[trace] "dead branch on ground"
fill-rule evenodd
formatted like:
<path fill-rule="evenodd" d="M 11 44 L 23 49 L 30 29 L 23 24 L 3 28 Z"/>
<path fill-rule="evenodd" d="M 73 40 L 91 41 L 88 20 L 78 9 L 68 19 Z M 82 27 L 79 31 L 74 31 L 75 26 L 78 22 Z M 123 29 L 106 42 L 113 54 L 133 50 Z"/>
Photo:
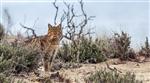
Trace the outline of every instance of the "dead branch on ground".
<path fill-rule="evenodd" d="M 112 71 L 119 71 L 117 72 L 122 73 L 121 71 L 114 67 L 115 68 L 111 68 L 107 62 L 105 62 L 108 69 L 110 69 Z"/>

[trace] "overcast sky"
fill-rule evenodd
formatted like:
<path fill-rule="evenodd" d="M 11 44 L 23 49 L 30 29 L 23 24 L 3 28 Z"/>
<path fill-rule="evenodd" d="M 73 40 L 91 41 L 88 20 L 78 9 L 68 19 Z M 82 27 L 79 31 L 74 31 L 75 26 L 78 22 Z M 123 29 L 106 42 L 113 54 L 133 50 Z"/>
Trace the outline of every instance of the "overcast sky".
<path fill-rule="evenodd" d="M 84 4 L 86 13 L 90 16 L 96 16 L 94 20 L 89 22 L 88 28 L 89 27 L 95 27 L 94 31 L 96 32 L 96 36 L 107 35 L 113 34 L 111 33 L 114 32 L 119 32 L 122 30 L 128 32 L 132 37 L 132 46 L 137 47 L 142 46 L 139 44 L 141 44 L 145 41 L 145 37 L 148 36 L 150 37 L 149 30 L 150 32 L 150 8 L 150 4 L 149 0 L 82 0 L 86 3 Z M 1 9 L 0 8 L 1 14 L 0 12 L 1 19 L 1 23 L 4 22 L 4 17 L 2 12 L 4 8 L 8 9 L 13 21 L 13 25 L 12 30 L 13 32 L 22 31 L 23 31 L 19 24 L 20 23 L 24 24 L 30 27 L 32 27 L 36 19 L 37 21 L 34 29 L 39 35 L 43 34 L 47 32 L 47 24 L 49 23 L 53 24 L 53 21 L 55 13 L 55 9 L 50 1 L 52 0 L 1 0 L 1 5 L 0 3 Z M 78 5 L 78 0 L 66 0 L 69 1 L 74 1 L 71 3 L 74 3 L 77 9 L 79 9 Z M 58 4 L 63 10 L 64 6 L 62 3 L 62 0 L 58 0 L 57 6 Z M 77 10 L 76 10 L 77 13 L 79 11 Z"/>

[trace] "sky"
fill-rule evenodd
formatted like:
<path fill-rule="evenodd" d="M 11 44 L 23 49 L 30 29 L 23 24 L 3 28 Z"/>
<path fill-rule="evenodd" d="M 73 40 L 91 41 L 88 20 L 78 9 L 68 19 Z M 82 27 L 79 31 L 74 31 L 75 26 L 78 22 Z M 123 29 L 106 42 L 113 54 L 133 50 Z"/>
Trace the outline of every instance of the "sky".
<path fill-rule="evenodd" d="M 121 32 L 122 30 L 128 33 L 131 37 L 132 43 L 131 43 L 134 48 L 138 48 L 144 43 L 146 35 L 150 38 L 149 30 L 150 32 L 150 1 L 148 0 L 83 0 L 85 10 L 88 16 L 95 16 L 94 20 L 90 21 L 89 22 L 87 26 L 88 27 L 94 27 L 93 31 L 96 32 L 95 36 L 99 37 L 105 35 L 111 36 L 113 32 Z M 1 8 L 0 9 L 1 13 L 0 14 L 1 18 L 0 22 L 5 25 L 3 10 L 7 8 L 12 18 L 13 24 L 12 28 L 10 29 L 15 33 L 20 31 L 24 31 L 19 24 L 21 23 L 27 26 L 32 27 L 34 28 L 36 33 L 40 35 L 46 33 L 47 31 L 47 24 L 49 23 L 53 24 L 54 16 L 56 11 L 52 4 L 52 0 L 1 0 L 0 6 Z M 76 12 L 79 12 L 79 8 L 78 1 L 80 0 L 63 0 L 65 1 L 72 4 L 75 4 Z M 62 2 L 64 1 L 62 0 L 56 0 L 58 1 L 57 5 L 59 5 L 61 10 L 65 7 Z M 61 15 L 61 11 L 59 12 Z M 59 20 L 56 21 L 59 22 Z"/>

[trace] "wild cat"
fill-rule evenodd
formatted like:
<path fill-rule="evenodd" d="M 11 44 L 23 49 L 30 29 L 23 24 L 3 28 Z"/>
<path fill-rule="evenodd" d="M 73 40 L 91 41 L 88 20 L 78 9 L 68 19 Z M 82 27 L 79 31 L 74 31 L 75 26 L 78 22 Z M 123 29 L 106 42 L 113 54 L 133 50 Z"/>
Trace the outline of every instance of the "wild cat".
<path fill-rule="evenodd" d="M 25 40 L 25 44 L 29 47 L 32 47 L 33 49 L 35 48 L 39 49 L 42 53 L 43 63 L 44 71 L 46 72 L 50 72 L 53 60 L 54 60 L 57 52 L 57 50 L 59 46 L 59 44 L 62 38 L 62 29 L 61 24 L 57 25 L 58 26 L 53 26 L 50 24 L 48 24 L 48 33 L 46 35 L 42 36 L 35 37 L 27 40 L 26 42 Z"/>

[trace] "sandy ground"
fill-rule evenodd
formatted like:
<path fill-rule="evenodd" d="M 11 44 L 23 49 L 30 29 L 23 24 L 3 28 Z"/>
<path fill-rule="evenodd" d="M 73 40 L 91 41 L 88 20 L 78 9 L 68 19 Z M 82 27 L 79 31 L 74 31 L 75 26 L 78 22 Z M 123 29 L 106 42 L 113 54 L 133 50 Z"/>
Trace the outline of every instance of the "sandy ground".
<path fill-rule="evenodd" d="M 123 63 L 125 64 L 113 64 L 119 61 L 115 59 L 110 59 L 112 60 L 108 60 L 107 62 L 111 68 L 115 68 L 114 67 L 118 70 L 122 72 L 122 73 L 131 72 L 135 73 L 136 77 L 136 79 L 144 81 L 142 82 L 144 83 L 150 83 L 150 62 L 139 63 L 135 62 L 128 62 L 130 61 Z M 82 67 L 73 69 L 63 69 L 59 70 L 59 73 L 63 78 L 71 80 L 71 83 L 85 83 L 85 80 L 84 79 L 88 77 L 88 76 L 101 69 L 107 68 L 107 66 L 105 62 L 101 63 L 95 64 L 82 64 Z M 32 82 L 28 80 L 25 81 L 28 83 L 39 83 L 37 82 Z"/>
<path fill-rule="evenodd" d="M 150 83 L 150 62 L 139 63 L 135 62 L 127 62 L 124 64 L 120 64 L 114 65 L 112 60 L 108 61 L 109 66 L 112 68 L 114 68 L 115 66 L 115 68 L 123 73 L 127 72 L 131 72 L 135 73 L 136 77 L 136 79 L 141 80 L 145 83 Z M 72 80 L 72 83 L 85 83 L 84 79 L 88 76 L 96 71 L 101 70 L 99 69 L 107 68 L 106 63 L 100 63 L 98 64 L 84 64 L 81 68 L 73 69 L 65 70 L 61 70 L 62 74 L 62 76 L 63 74 L 65 78 L 68 78 Z"/>

